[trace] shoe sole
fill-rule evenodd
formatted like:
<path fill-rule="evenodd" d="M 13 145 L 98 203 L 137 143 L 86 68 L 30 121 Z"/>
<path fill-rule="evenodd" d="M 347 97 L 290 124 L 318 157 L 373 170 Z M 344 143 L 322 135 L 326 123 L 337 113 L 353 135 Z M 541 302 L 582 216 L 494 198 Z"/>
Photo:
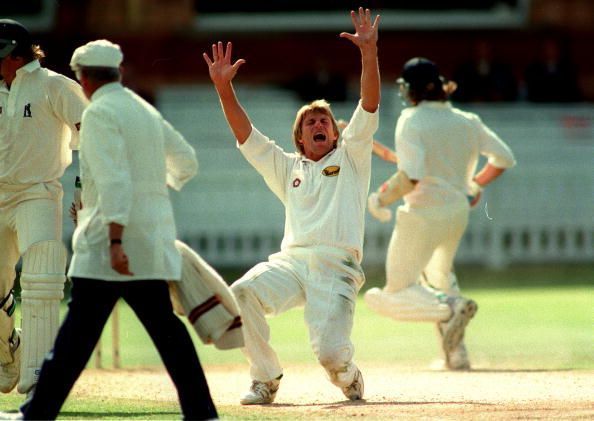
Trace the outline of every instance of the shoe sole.
<path fill-rule="evenodd" d="M 359 392 L 358 393 L 349 395 L 343 389 L 343 393 L 348 399 L 352 401 L 361 400 L 363 399 L 364 391 L 364 382 L 362 374 L 359 370 L 355 377 L 356 381 L 360 384 Z"/>
<path fill-rule="evenodd" d="M 241 399 L 240 402 L 241 405 L 265 405 L 270 404 L 274 401 L 250 401 Z"/>
<path fill-rule="evenodd" d="M 478 305 L 472 300 L 467 300 L 464 304 L 464 306 L 461 311 L 457 311 L 453 316 L 453 320 L 450 321 L 451 325 L 444 335 L 443 342 L 443 348 L 446 354 L 453 352 L 460 343 L 464 337 L 464 331 L 469 322 L 474 316 L 478 309 Z"/>
<path fill-rule="evenodd" d="M 276 391 L 271 397 L 271 398 L 267 400 L 262 399 L 256 400 L 258 399 L 254 399 L 244 398 L 240 399 L 240 404 L 243 405 L 267 405 L 273 403 L 276 396 Z"/>

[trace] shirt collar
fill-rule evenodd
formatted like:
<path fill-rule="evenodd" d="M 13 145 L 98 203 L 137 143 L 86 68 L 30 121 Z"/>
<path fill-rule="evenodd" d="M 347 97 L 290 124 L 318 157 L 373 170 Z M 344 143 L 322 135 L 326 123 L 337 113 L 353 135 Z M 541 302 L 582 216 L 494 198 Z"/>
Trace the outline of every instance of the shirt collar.
<path fill-rule="evenodd" d="M 304 155 L 301 155 L 301 161 L 304 162 L 313 162 L 311 163 L 319 162 L 324 160 L 328 157 L 335 153 L 339 146 L 340 138 L 337 142 L 337 146 L 330 151 L 318 161 L 314 161 L 308 158 Z"/>
<path fill-rule="evenodd" d="M 91 101 L 92 101 L 96 100 L 105 95 L 111 92 L 122 89 L 123 87 L 121 83 L 122 82 L 112 82 L 104 85 L 99 88 L 93 93 L 91 97 Z"/>
<path fill-rule="evenodd" d="M 32 60 L 32 61 L 24 65 L 18 69 L 17 69 L 16 73 L 18 74 L 22 72 L 31 73 L 32 73 L 42 67 L 41 66 L 39 60 Z"/>
<path fill-rule="evenodd" d="M 16 76 L 17 76 L 24 73 L 32 73 L 37 70 L 41 68 L 41 66 L 39 60 L 34 60 L 24 65 L 16 70 Z M 3 80 L 1 81 L 0 82 L 0 92 L 7 93 L 9 92 L 9 90 L 4 80 Z"/>
<path fill-rule="evenodd" d="M 437 108 L 439 109 L 450 108 L 452 107 L 451 102 L 447 101 L 432 101 L 424 100 L 418 104 L 418 107 L 431 108 Z"/>

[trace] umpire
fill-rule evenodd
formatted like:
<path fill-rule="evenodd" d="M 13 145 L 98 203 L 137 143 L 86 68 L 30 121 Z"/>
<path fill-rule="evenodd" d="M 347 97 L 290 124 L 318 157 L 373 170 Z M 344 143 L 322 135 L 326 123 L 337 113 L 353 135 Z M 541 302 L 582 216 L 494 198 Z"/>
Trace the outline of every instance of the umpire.
<path fill-rule="evenodd" d="M 24 419 L 55 419 L 75 382 L 84 368 L 117 300 L 122 297 L 135 312 L 153 341 L 177 390 L 184 419 L 210 419 L 218 417 L 206 380 L 189 334 L 182 322 L 173 312 L 166 280 L 179 280 L 181 273 L 181 258 L 174 245 L 176 235 L 172 209 L 166 185 L 179 190 L 197 171 L 195 152 L 180 134 L 149 104 L 121 84 L 120 66 L 123 56 L 119 46 L 106 40 L 97 40 L 75 49 L 70 64 L 91 102 L 83 115 L 81 132 L 80 167 L 83 187 L 82 200 L 84 207 L 78 215 L 78 224 L 73 237 L 73 256 L 68 274 L 73 281 L 72 296 L 68 313 L 60 329 L 53 349 L 44 362 L 37 387 L 31 399 L 23 404 Z"/>

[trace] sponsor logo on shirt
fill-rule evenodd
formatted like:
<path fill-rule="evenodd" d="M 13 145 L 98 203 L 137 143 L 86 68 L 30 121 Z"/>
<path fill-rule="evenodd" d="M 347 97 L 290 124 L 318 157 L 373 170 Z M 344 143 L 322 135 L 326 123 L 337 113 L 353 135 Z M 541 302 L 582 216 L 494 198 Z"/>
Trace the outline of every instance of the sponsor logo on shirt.
<path fill-rule="evenodd" d="M 32 118 L 31 109 L 31 104 L 29 103 L 24 106 L 24 112 L 23 117 L 26 118 Z"/>
<path fill-rule="evenodd" d="M 75 126 L 78 132 L 79 130 L 80 132 L 81 123 L 79 122 L 75 124 Z"/>
<path fill-rule="evenodd" d="M 301 184 L 301 180 L 299 178 L 295 178 L 292 183 L 292 185 L 295 189 L 296 188 Z"/>
<path fill-rule="evenodd" d="M 340 166 L 332 165 L 333 166 L 329 166 L 323 169 L 322 174 L 329 177 L 333 177 L 338 176 L 338 175 L 340 171 Z"/>

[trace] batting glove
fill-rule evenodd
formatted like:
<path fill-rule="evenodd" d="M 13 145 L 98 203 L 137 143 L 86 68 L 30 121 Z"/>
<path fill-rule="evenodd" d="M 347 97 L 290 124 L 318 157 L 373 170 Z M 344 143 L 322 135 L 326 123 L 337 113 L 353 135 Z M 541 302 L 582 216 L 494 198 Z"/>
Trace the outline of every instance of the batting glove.
<path fill-rule="evenodd" d="M 378 220 L 383 223 L 390 222 L 392 215 L 392 211 L 389 209 L 382 206 L 379 200 L 379 193 L 375 192 L 369 195 L 368 202 L 368 209 L 371 215 Z"/>

